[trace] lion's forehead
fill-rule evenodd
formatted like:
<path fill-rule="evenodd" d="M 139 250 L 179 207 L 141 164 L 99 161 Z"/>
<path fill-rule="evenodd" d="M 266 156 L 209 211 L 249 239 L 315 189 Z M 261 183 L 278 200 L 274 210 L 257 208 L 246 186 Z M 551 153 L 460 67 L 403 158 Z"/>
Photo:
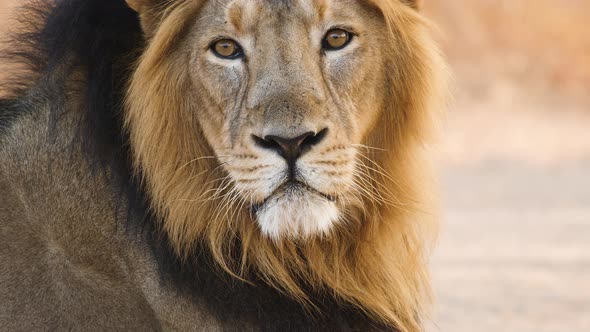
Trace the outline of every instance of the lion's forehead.
<path fill-rule="evenodd" d="M 326 10 L 331 6 L 333 0 L 227 0 L 226 8 L 228 9 L 228 14 L 239 15 L 244 15 L 249 18 L 260 18 L 260 14 L 281 15 L 287 14 L 293 17 L 321 17 L 326 14 Z"/>
<path fill-rule="evenodd" d="M 358 11 L 368 6 L 370 2 L 353 0 L 346 1 L 340 0 L 215 0 L 207 3 L 217 13 L 217 17 L 210 17 L 211 20 L 217 20 L 223 23 L 229 23 L 238 33 L 251 32 L 269 26 L 276 26 L 276 22 L 280 22 L 283 28 L 293 22 L 300 24 L 309 25 L 319 24 L 325 21 L 331 21 L 358 19 Z"/>

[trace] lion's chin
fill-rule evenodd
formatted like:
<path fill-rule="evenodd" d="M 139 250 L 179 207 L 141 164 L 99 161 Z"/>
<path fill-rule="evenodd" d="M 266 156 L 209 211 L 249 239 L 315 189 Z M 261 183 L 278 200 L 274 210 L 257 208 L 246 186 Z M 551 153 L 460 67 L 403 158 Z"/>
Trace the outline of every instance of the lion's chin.
<path fill-rule="evenodd" d="M 338 207 L 334 202 L 319 194 L 311 191 L 299 188 L 299 190 L 283 190 L 270 197 L 263 205 L 259 207 L 256 213 L 256 219 L 263 234 L 274 240 L 289 239 L 304 239 L 328 234 L 338 220 L 340 215 Z"/>

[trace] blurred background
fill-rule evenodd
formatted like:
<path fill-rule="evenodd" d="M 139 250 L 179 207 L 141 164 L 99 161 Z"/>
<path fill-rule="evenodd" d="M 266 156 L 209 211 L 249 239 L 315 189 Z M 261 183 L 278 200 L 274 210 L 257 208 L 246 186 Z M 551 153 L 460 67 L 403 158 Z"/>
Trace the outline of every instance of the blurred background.
<path fill-rule="evenodd" d="M 425 0 L 425 14 L 439 26 L 437 37 L 452 68 L 455 80 L 453 86 L 454 100 L 446 121 L 441 144 L 434 147 L 439 165 L 444 203 L 444 217 L 441 237 L 431 265 L 438 304 L 428 332 L 486 332 L 499 331 L 532 332 L 590 331 L 590 0 Z"/>
<path fill-rule="evenodd" d="M 590 332 L 590 0 L 425 0 L 425 14 L 440 28 L 435 34 L 453 70 L 453 102 L 445 122 L 440 144 L 433 146 L 439 170 L 444 206 L 442 234 L 432 262 L 437 305 L 427 332 L 507 332 Z M 20 0 L 0 0 L 0 30 L 11 7 Z"/>

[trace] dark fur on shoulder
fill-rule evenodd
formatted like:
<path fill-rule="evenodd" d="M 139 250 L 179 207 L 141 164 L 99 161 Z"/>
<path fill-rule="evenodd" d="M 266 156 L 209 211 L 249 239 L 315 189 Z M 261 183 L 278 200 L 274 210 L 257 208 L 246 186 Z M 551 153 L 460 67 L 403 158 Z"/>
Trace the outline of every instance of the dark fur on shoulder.
<path fill-rule="evenodd" d="M 45 1 L 34 0 L 22 7 L 16 19 L 15 26 L 32 27 L 28 31 L 14 33 L 2 55 L 2 61 L 9 63 L 15 68 L 2 83 L 2 90 L 7 91 L 9 96 L 21 101 L 46 97 L 51 103 L 51 123 L 58 120 L 71 91 L 67 91 L 68 80 L 78 79 L 85 83 L 71 88 L 79 88 L 79 109 L 85 111 L 78 133 L 79 142 L 83 144 L 89 156 L 104 164 L 114 161 L 126 161 L 125 137 L 121 119 L 123 93 L 134 60 L 142 49 L 143 39 L 138 17 L 122 0 L 79 0 Z M 4 125 L 17 115 L 2 104 L 0 122 Z M 21 112 L 27 107 L 20 107 Z M 8 100 L 1 103 L 8 104 Z"/>
<path fill-rule="evenodd" d="M 66 105 L 75 103 L 76 110 L 82 112 L 73 145 L 80 144 L 87 158 L 97 172 L 109 171 L 114 188 L 136 213 L 146 214 L 147 203 L 140 187 L 132 176 L 127 138 L 122 119 L 124 93 L 134 62 L 141 53 L 144 41 L 138 15 L 121 0 L 30 0 L 18 10 L 13 24 L 21 29 L 13 32 L 5 43 L 6 47 L 0 54 L 0 60 L 12 66 L 12 71 L 7 74 L 8 78 L 1 82 L 0 88 L 10 99 L 0 100 L 0 133 L 21 115 L 34 111 L 36 104 L 45 103 L 49 106 L 49 125 L 52 129 L 64 112 L 72 111 Z M 130 209 L 128 218 L 134 213 Z"/>

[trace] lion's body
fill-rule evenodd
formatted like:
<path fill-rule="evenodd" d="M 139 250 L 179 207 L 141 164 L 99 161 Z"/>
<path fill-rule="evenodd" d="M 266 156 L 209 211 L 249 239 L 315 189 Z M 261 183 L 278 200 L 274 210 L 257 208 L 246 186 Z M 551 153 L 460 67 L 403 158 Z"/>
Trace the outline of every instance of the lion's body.
<path fill-rule="evenodd" d="M 136 13 L 122 0 L 62 0 L 49 7 L 36 0 L 22 16 L 25 23 L 44 22 L 37 30 L 18 36 L 6 56 L 18 64 L 15 78 L 6 85 L 10 99 L 0 99 L 0 310 L 0 330 L 92 330 L 363 331 L 380 330 L 419 331 L 430 293 L 425 258 L 436 231 L 430 189 L 421 153 L 425 138 L 430 134 L 434 111 L 444 95 L 444 65 L 426 32 L 426 24 L 416 11 L 422 1 L 364 0 L 345 2 L 326 0 L 237 0 L 193 1 L 127 0 Z M 317 141 L 294 163 L 258 143 L 256 129 L 287 135 L 309 127 Z M 210 54 L 207 37 L 231 22 L 250 51 L 248 61 L 221 59 Z M 358 35 L 342 53 L 319 51 L 326 17 L 351 23 Z M 280 38 L 280 32 L 315 42 L 302 46 Z M 258 54 L 248 41 L 258 38 Z M 287 165 L 290 179 L 282 183 Z"/>
<path fill-rule="evenodd" d="M 102 176 L 88 177 L 88 165 L 77 152 L 66 149 L 73 132 L 67 128 L 75 118 L 65 119 L 58 128 L 63 129 L 52 144 L 47 144 L 48 130 L 47 105 L 36 104 L 29 114 L 18 117 L 2 139 L 0 174 L 0 264 L 3 268 L 0 272 L 0 329 L 7 331 L 71 330 L 91 330 L 101 327 L 110 330 L 120 330 L 126 327 L 149 330 L 159 326 L 155 315 L 136 279 L 141 268 L 147 271 L 149 257 L 134 257 L 133 252 L 143 252 L 137 247 L 133 250 L 131 241 L 125 241 L 124 230 L 115 224 L 113 214 L 116 199 Z M 141 277 L 147 281 L 148 273 Z"/>

